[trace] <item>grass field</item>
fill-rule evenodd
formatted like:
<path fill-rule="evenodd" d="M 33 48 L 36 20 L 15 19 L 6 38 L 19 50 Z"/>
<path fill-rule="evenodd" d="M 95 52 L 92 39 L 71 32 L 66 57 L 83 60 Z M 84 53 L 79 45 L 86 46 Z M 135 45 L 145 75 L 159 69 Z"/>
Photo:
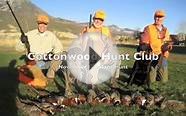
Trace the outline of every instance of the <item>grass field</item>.
<path fill-rule="evenodd" d="M 26 91 L 26 89 L 24 85 L 19 83 L 18 82 L 16 78 L 17 77 L 16 66 L 23 64 L 23 61 L 20 61 L 19 58 L 21 54 L 8 50 L 6 50 L 0 49 L 0 115 L 26 115 L 26 112 L 21 109 L 17 108 L 16 101 L 17 92 L 18 90 L 22 91 Z M 186 79 L 186 48 L 174 48 L 173 50 L 168 61 L 169 65 L 169 80 L 166 84 L 158 83 L 158 85 L 153 85 L 158 93 L 164 96 L 168 99 L 178 100 L 186 102 L 186 83 L 185 85 Z M 100 105 L 96 106 L 84 105 L 80 105 L 82 106 L 66 108 L 68 109 L 64 112 L 56 115 L 100 115 L 111 115 L 109 116 L 116 115 L 163 115 L 168 116 L 173 115 L 171 116 L 178 115 L 186 115 L 186 111 L 179 111 L 166 109 L 162 110 L 160 108 L 156 108 L 148 110 L 144 110 L 140 109 L 135 106 L 130 107 L 120 106 L 110 106 Z M 135 51 L 135 46 L 120 46 L 119 49 L 120 53 L 126 53 L 133 54 Z M 131 60 L 129 61 L 123 61 L 122 64 L 124 66 L 128 65 L 126 66 L 130 69 L 132 68 L 134 61 L 135 60 Z M 46 88 L 50 91 L 60 91 L 53 84 Z M 127 70 L 123 70 L 125 71 L 121 73 L 120 81 L 124 78 L 126 78 L 121 74 L 124 73 L 128 73 Z M 119 85 L 121 89 L 125 89 L 125 85 L 120 84 L 122 85 Z M 61 81 L 59 75 L 56 79 L 57 81 Z M 65 84 L 62 82 L 60 82 L 62 87 Z M 29 94 L 22 92 L 26 95 L 28 95 Z"/>

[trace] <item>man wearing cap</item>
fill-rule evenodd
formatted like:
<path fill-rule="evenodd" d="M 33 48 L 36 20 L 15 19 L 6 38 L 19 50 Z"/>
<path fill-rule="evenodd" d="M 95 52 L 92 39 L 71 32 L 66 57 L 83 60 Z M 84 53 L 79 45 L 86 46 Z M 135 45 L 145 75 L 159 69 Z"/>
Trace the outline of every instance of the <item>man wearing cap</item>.
<path fill-rule="evenodd" d="M 85 27 L 82 31 L 81 34 L 88 32 L 100 32 L 106 36 L 109 36 L 107 37 L 111 38 L 111 35 L 108 27 L 105 27 L 103 24 L 106 17 L 106 13 L 104 11 L 100 10 L 98 11 L 94 14 L 93 20 L 93 24 L 89 27 Z"/>
<path fill-rule="evenodd" d="M 169 53 L 169 52 L 172 48 L 172 46 L 170 45 L 168 45 L 166 50 L 164 49 L 163 48 L 164 44 L 169 41 L 170 41 L 169 32 L 167 28 L 163 25 L 165 17 L 166 16 L 164 11 L 160 10 L 157 10 L 154 15 L 154 23 L 145 27 L 143 35 L 140 41 L 140 44 L 146 43 L 144 44 L 149 44 L 153 54 L 159 55 L 159 59 L 157 60 L 153 60 L 151 64 L 151 67 L 149 75 L 148 80 L 150 83 L 155 82 L 157 79 L 163 82 L 167 82 L 168 80 L 168 73 L 167 60 Z"/>
<path fill-rule="evenodd" d="M 111 36 L 111 34 L 109 28 L 103 25 L 106 18 L 106 13 L 104 11 L 100 10 L 96 11 L 93 18 L 93 22 L 91 26 L 90 27 L 88 26 L 84 28 L 83 29 L 81 33 L 82 34 L 86 33 L 87 32 L 98 32 L 111 39 L 112 39 Z M 116 70 L 116 72 L 114 76 L 114 78 L 119 78 L 119 70 Z M 115 84 L 113 83 L 115 83 L 115 79 L 112 78 L 111 81 L 111 83 Z M 116 41 L 112 40 L 113 43 Z"/>
<path fill-rule="evenodd" d="M 93 22 L 91 26 L 88 26 L 83 29 L 81 33 L 81 35 L 88 32 L 97 32 L 102 34 L 100 35 L 103 35 L 109 38 L 109 39 L 113 39 L 111 38 L 111 34 L 109 28 L 103 25 L 106 18 L 106 13 L 104 11 L 100 10 L 99 10 L 97 11 L 96 11 L 93 18 Z M 113 77 L 111 77 L 111 81 L 110 83 L 112 88 L 115 88 L 117 86 L 116 83 L 116 79 L 119 78 L 119 73 L 120 69 L 119 68 L 115 71 L 115 75 L 114 73 Z M 94 87 L 91 86 L 91 88 L 95 90 L 97 94 L 101 94 L 102 93 L 101 91 L 105 88 L 101 86 L 103 85 L 101 84 L 102 85 L 97 85 Z M 117 64 L 120 65 L 120 62 Z M 114 40 L 112 40 L 113 42 L 114 44 Z M 97 49 L 99 49 L 98 47 Z"/>
<path fill-rule="evenodd" d="M 26 34 L 28 38 L 28 41 L 30 45 L 30 52 L 34 54 L 35 55 L 42 55 L 50 53 L 56 54 L 60 54 L 62 52 L 63 48 L 62 44 L 61 43 L 57 37 L 50 31 L 47 30 L 48 25 L 49 21 L 49 20 L 48 16 L 43 15 L 39 15 L 37 18 L 37 20 L 38 28 L 28 32 Z M 48 69 L 46 76 L 50 79 L 54 79 L 55 75 L 55 73 L 59 68 L 60 63 L 61 65 L 61 61 L 59 60 L 45 61 L 41 59 L 41 60 L 34 59 L 36 60 L 36 65 L 41 69 Z M 20 51 L 24 51 L 24 44 L 20 42 L 16 47 L 17 50 Z M 24 41 L 23 39 L 21 36 L 21 40 Z"/>

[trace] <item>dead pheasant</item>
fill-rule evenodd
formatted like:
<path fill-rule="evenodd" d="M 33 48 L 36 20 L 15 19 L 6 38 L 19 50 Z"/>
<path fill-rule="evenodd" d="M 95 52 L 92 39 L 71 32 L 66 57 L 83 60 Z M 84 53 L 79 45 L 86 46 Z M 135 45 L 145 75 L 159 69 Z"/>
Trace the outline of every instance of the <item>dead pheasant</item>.
<path fill-rule="evenodd" d="M 149 95 L 147 96 L 146 97 L 146 101 L 144 106 L 145 108 L 149 108 L 155 105 L 154 96 L 153 95 Z"/>
<path fill-rule="evenodd" d="M 161 109 L 165 109 L 166 108 L 172 110 L 186 110 L 186 106 L 184 102 L 179 101 L 175 100 L 164 100 L 161 105 Z"/>
<path fill-rule="evenodd" d="M 124 95 L 126 96 L 123 96 L 121 100 L 121 104 L 126 106 L 130 106 L 132 102 L 132 98 L 128 95 Z"/>
<path fill-rule="evenodd" d="M 138 95 L 139 96 L 135 96 L 134 99 L 134 103 L 139 107 L 141 107 L 145 104 L 146 100 L 144 96 Z"/>
<path fill-rule="evenodd" d="M 114 105 L 119 105 L 121 103 L 120 96 L 119 92 L 118 91 L 114 91 L 111 95 L 110 100 L 111 98 L 111 103 Z"/>
<path fill-rule="evenodd" d="M 57 98 L 57 104 L 67 106 L 77 106 L 78 104 L 78 99 L 76 98 L 66 98 L 61 96 Z"/>
<path fill-rule="evenodd" d="M 78 100 L 78 104 L 85 104 L 87 101 L 87 99 L 85 95 L 80 94 L 77 96 Z"/>

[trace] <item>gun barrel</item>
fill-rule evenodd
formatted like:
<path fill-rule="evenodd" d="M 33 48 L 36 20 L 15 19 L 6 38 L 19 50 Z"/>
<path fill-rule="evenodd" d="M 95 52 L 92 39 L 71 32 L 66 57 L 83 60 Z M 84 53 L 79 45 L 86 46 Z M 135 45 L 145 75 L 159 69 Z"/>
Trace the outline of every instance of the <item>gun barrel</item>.
<path fill-rule="evenodd" d="M 91 28 L 92 24 L 92 14 L 90 14 L 89 21 L 89 28 Z"/>
<path fill-rule="evenodd" d="M 13 11 L 8 1 L 6 1 L 7 4 L 16 22 L 19 27 L 20 30 L 22 35 L 25 35 L 20 24 Z"/>

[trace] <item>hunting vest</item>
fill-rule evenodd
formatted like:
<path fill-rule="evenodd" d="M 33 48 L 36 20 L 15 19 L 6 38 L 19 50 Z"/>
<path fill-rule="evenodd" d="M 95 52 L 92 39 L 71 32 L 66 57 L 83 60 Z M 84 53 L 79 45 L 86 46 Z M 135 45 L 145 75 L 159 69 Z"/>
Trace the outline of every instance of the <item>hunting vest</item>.
<path fill-rule="evenodd" d="M 162 52 L 161 48 L 165 41 L 169 41 L 170 37 L 169 39 L 169 32 L 166 27 L 163 26 L 162 30 L 160 31 L 158 30 L 154 24 L 152 24 L 150 25 L 146 27 L 145 26 L 144 32 L 140 41 L 140 43 L 143 43 L 150 44 L 151 50 L 152 48 L 152 53 L 153 53 L 157 55 L 161 54 Z M 168 51 L 164 53 L 163 53 L 165 57 L 168 57 L 168 53 L 169 55 Z"/>

